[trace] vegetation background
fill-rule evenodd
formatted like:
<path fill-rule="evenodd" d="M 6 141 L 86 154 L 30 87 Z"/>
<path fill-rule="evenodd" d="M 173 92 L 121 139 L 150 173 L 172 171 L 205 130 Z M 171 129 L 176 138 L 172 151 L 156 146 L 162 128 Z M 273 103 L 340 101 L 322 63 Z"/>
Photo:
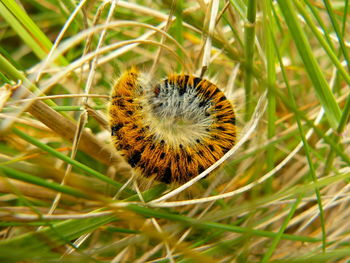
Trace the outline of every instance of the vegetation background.
<path fill-rule="evenodd" d="M 350 156 L 348 118 L 350 113 L 349 14 L 348 0 L 262 0 L 124 1 L 0 0 L 0 127 L 1 131 L 0 154 L 0 262 L 350 262 L 350 216 L 349 201 Z M 224 163 L 206 178 L 183 187 L 163 184 L 133 177 L 133 172 L 111 145 L 107 117 L 108 95 L 115 80 L 122 72 L 133 65 L 153 73 L 158 80 L 173 72 L 202 74 L 216 83 L 234 104 L 238 122 L 239 135 L 237 145 L 225 158 Z"/>

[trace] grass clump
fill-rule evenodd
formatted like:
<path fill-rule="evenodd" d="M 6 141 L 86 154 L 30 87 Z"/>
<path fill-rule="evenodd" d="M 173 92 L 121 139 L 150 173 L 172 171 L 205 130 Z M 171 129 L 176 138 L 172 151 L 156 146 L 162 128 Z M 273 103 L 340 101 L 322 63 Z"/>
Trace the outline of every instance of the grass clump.
<path fill-rule="evenodd" d="M 350 169 L 349 127 L 350 99 L 348 1 L 270 0 L 256 1 L 83 1 L 15 1 L 1 0 L 0 5 L 0 79 L 1 83 L 0 112 L 0 262 L 290 262 L 347 262 L 350 258 L 348 243 L 350 226 L 348 205 Z M 213 80 L 234 104 L 239 132 L 237 144 L 222 161 L 210 169 L 210 176 L 184 186 L 167 185 L 137 177 L 131 168 L 111 145 L 107 113 L 108 95 L 116 78 L 131 65 L 150 72 L 160 79 L 173 72 L 200 75 Z"/>

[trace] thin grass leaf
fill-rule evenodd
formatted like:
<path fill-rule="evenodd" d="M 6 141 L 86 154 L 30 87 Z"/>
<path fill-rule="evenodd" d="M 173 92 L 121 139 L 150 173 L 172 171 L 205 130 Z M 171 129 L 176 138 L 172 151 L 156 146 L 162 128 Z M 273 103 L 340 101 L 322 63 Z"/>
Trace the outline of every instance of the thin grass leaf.
<path fill-rule="evenodd" d="M 244 48 L 245 62 L 244 66 L 245 68 L 245 76 L 244 80 L 245 96 L 246 100 L 245 101 L 246 108 L 245 119 L 246 121 L 250 119 L 253 109 L 252 101 L 251 99 L 252 95 L 252 91 L 253 73 L 252 75 L 253 67 L 254 56 L 255 40 L 255 32 L 256 10 L 256 4 L 257 6 L 256 0 L 252 0 L 248 2 L 247 11 L 247 21 L 245 25 L 244 38 L 244 43 L 245 50 Z"/>
<path fill-rule="evenodd" d="M 343 249 L 337 249 L 323 253 L 311 253 L 307 255 L 299 256 L 293 259 L 288 259 L 283 261 L 277 260 L 271 261 L 274 263 L 306 263 L 304 262 L 313 263 L 319 263 L 336 262 L 340 262 L 346 260 L 350 255 L 350 249 L 346 248 L 341 248 Z"/>
<path fill-rule="evenodd" d="M 176 18 L 174 28 L 175 34 L 175 38 L 179 44 L 183 45 L 184 41 L 184 35 L 183 18 L 183 14 L 184 4 L 183 0 L 178 0 L 176 1 L 175 12 Z M 180 58 L 181 56 L 183 59 L 184 55 L 181 49 L 178 48 L 177 50 L 177 54 L 178 54 Z M 179 67 L 178 71 L 180 69 Z"/>
<path fill-rule="evenodd" d="M 242 0 L 230 0 L 231 5 L 235 7 L 235 8 L 238 12 L 241 18 L 246 19 L 247 6 L 245 4 Z"/>
<path fill-rule="evenodd" d="M 338 175 L 332 176 L 319 179 L 316 183 L 312 182 L 308 182 L 307 184 L 300 184 L 288 189 L 283 190 L 268 196 L 260 198 L 251 202 L 247 202 L 242 205 L 237 205 L 233 208 L 231 207 L 223 211 L 220 211 L 209 213 L 202 219 L 208 221 L 215 221 L 224 220 L 232 217 L 232 215 L 236 215 L 241 213 L 245 213 L 253 209 L 257 209 L 261 207 L 265 207 L 272 203 L 275 200 L 284 200 L 292 198 L 295 198 L 295 196 L 302 195 L 308 197 L 313 196 L 315 187 L 322 188 L 326 186 L 333 185 L 343 181 L 347 181 L 350 177 L 350 173 L 345 173 Z"/>
<path fill-rule="evenodd" d="M 307 24 L 310 28 L 313 33 L 316 37 L 320 44 L 322 46 L 329 57 L 338 70 L 340 75 L 343 77 L 346 82 L 350 85 L 350 76 L 346 70 L 345 70 L 337 56 L 334 52 L 333 49 L 334 49 L 333 45 L 329 45 L 325 39 L 324 35 L 326 35 L 326 33 L 322 35 L 316 27 L 312 21 L 310 17 L 303 6 L 298 2 L 295 2 L 296 5 L 298 10 L 304 18 Z"/>
<path fill-rule="evenodd" d="M 274 87 L 276 82 L 275 61 L 275 53 L 272 41 L 273 32 L 270 32 L 270 30 L 276 31 L 274 27 L 274 20 L 272 14 L 272 9 L 271 2 L 268 0 L 264 2 L 264 15 L 263 17 L 266 28 L 265 33 L 265 49 L 267 65 L 266 64 L 267 72 L 267 90 L 268 88 L 267 98 L 268 102 L 267 109 L 268 124 L 267 129 L 267 138 L 268 140 L 272 138 L 276 135 L 276 124 L 275 126 L 276 118 L 276 100 L 273 85 Z M 267 147 L 267 169 L 269 170 L 273 169 L 274 165 L 275 150 L 273 145 Z M 272 189 L 272 178 L 267 183 L 267 192 L 270 192 Z"/>
<path fill-rule="evenodd" d="M 16 32 L 23 40 L 33 51 L 39 58 L 44 58 L 47 54 L 39 44 L 34 40 L 30 34 L 17 19 L 11 12 L 4 4 L 3 2 L 0 2 L 0 13 L 2 16 L 7 22 Z"/>
<path fill-rule="evenodd" d="M 343 17 L 342 22 L 342 30 L 341 35 L 342 33 L 342 38 L 344 38 L 344 36 L 346 28 L 346 24 L 348 11 L 349 5 L 349 0 L 345 0 L 344 5 Z"/>
<path fill-rule="evenodd" d="M 2 0 L 0 3 L 0 13 L 22 39 L 33 51 L 41 59 L 45 58 L 52 46 L 51 41 L 47 37 L 38 27 L 26 13 L 18 5 L 15 1 L 7 0 Z M 69 63 L 61 56 L 57 59 L 62 65 L 66 65 Z"/>
<path fill-rule="evenodd" d="M 253 235 L 266 237 L 271 238 L 276 237 L 277 233 L 262 230 L 258 230 L 230 225 L 211 222 L 202 222 L 189 217 L 181 216 L 183 215 L 172 214 L 165 212 L 131 204 L 127 206 L 127 209 L 136 213 L 147 217 L 151 217 L 167 219 L 173 221 L 177 221 L 188 225 L 197 227 L 205 229 L 214 229 L 238 233 L 249 233 Z M 319 242 L 320 240 L 316 238 L 309 237 L 303 236 L 298 236 L 286 234 L 282 234 L 282 239 L 291 240 L 296 240 L 304 242 Z"/>
<path fill-rule="evenodd" d="M 273 241 L 269 247 L 268 251 L 265 254 L 263 258 L 263 259 L 259 262 L 264 263 L 268 262 L 277 246 L 280 241 L 282 236 L 286 229 L 289 223 L 302 199 L 300 194 L 292 205 L 289 212 L 280 229 L 278 232 L 278 234 Z"/>
<path fill-rule="evenodd" d="M 340 120 L 341 112 L 339 107 L 335 100 L 335 98 L 331 91 L 325 78 L 313 54 L 312 50 L 304 32 L 303 31 L 298 21 L 294 6 L 290 1 L 279 0 L 278 2 L 286 23 L 297 47 L 299 54 L 301 57 L 305 66 L 305 68 L 313 84 L 313 87 L 324 109 L 328 119 L 329 123 L 333 129 L 336 129 L 338 125 Z"/>
<path fill-rule="evenodd" d="M 82 111 L 86 109 L 82 106 L 53 106 L 52 109 L 54 109 L 56 111 Z M 106 106 L 102 105 L 97 106 L 91 107 L 93 110 L 106 110 Z"/>
<path fill-rule="evenodd" d="M 337 134 L 333 135 L 332 137 L 333 141 L 337 144 L 342 140 L 341 135 L 342 135 L 347 124 L 350 116 L 350 96 L 347 97 L 346 103 L 343 110 L 339 125 L 337 129 Z M 333 166 L 333 163 L 336 156 L 333 148 L 331 148 L 327 158 L 324 170 L 324 174 L 327 175 Z"/>
<path fill-rule="evenodd" d="M 28 135 L 16 128 L 13 128 L 13 132 L 21 138 L 30 143 L 36 146 L 42 150 L 49 153 L 54 156 L 70 164 L 74 167 L 80 169 L 84 171 L 90 175 L 95 177 L 102 181 L 103 181 L 117 188 L 118 189 L 122 187 L 123 186 L 122 184 L 117 182 L 87 166 L 77 161 L 72 159 L 65 155 L 57 151 L 43 143 L 42 143 L 31 136 Z M 134 192 L 133 191 L 126 189 L 124 191 L 130 194 Z"/>
<path fill-rule="evenodd" d="M 332 9 L 331 2 L 328 0 L 323 0 L 323 2 L 325 5 L 327 12 L 329 16 L 334 29 L 338 39 L 338 41 L 344 57 L 347 63 L 348 71 L 350 71 L 350 58 L 349 56 L 347 47 L 346 47 L 344 42 L 343 35 L 341 32 L 341 30 L 337 21 L 335 17 L 335 15 Z"/>
<path fill-rule="evenodd" d="M 164 184 L 157 184 L 157 185 L 143 192 L 142 191 L 142 196 L 145 202 L 148 202 L 157 198 L 167 189 L 167 186 Z M 129 202 L 132 201 L 139 201 L 140 199 L 140 197 L 136 194 L 132 196 L 131 196 L 124 200 Z"/>
<path fill-rule="evenodd" d="M 59 192 L 63 193 L 77 197 L 85 198 L 89 199 L 89 195 L 77 189 L 75 189 L 69 186 L 60 185 L 60 184 L 53 182 L 22 172 L 16 170 L 5 166 L 0 166 L 0 170 L 2 170 L 7 177 L 15 179 L 33 184 L 45 187 L 49 189 L 55 190 Z"/>
<path fill-rule="evenodd" d="M 303 127 L 300 116 L 296 112 L 295 116 L 303 145 L 308 163 L 310 176 L 315 185 L 318 181 L 314 164 L 311 156 L 310 147 L 305 135 Z M 315 187 L 315 192 L 319 209 L 322 233 L 322 248 L 324 252 L 326 248 L 326 234 L 324 214 L 322 200 L 320 191 L 318 187 Z M 274 45 L 276 52 L 278 58 L 280 63 L 280 66 L 285 83 L 287 87 L 288 93 L 289 98 L 293 107 L 296 108 L 296 104 L 294 96 L 291 88 L 289 84 L 288 80 L 281 57 L 278 51 L 277 45 L 274 41 Z"/>
<path fill-rule="evenodd" d="M 328 29 L 320 15 L 316 7 L 308 0 L 304 0 L 304 1 L 311 11 L 316 20 L 320 26 L 324 34 L 323 34 L 328 44 L 332 49 L 334 52 L 335 50 L 335 48 L 332 41 L 330 37 L 330 34 Z M 301 4 L 298 2 L 296 2 L 297 5 Z M 307 25 L 311 25 L 307 22 L 306 20 Z M 298 10 L 300 11 L 299 7 Z M 306 12 L 305 8 L 304 9 Z M 313 23 L 312 24 L 313 26 Z"/>
<path fill-rule="evenodd" d="M 66 244 L 72 246 L 71 241 L 86 233 L 88 233 L 115 220 L 115 216 L 110 215 L 94 218 L 67 220 L 57 223 L 48 223 L 49 226 L 42 229 L 36 232 L 31 232 L 0 241 L 0 260 L 4 262 L 15 262 L 37 258 L 38 253 L 43 256 L 45 255 L 58 258 L 61 255 L 49 253 L 54 248 Z"/>

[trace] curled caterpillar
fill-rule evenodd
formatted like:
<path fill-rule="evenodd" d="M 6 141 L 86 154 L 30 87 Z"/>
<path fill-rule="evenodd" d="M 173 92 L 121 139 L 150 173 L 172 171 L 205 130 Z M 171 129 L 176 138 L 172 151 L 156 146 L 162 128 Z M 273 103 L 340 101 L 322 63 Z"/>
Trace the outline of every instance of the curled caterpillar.
<path fill-rule="evenodd" d="M 207 80 L 189 75 L 171 75 L 166 79 L 157 84 L 152 84 L 147 74 L 139 73 L 134 67 L 121 76 L 112 89 L 109 113 L 112 140 L 117 150 L 121 151 L 131 166 L 136 168 L 146 177 L 152 176 L 157 180 L 167 183 L 183 183 L 202 172 L 214 163 L 233 147 L 236 136 L 235 115 L 231 104 L 217 87 Z"/>

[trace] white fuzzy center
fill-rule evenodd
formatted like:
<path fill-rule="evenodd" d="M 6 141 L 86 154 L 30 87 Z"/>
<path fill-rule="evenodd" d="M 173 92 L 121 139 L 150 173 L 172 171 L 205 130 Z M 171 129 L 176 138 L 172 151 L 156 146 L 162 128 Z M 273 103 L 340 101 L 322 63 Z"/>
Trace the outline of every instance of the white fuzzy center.
<path fill-rule="evenodd" d="M 187 85 L 185 92 L 181 92 L 178 86 L 171 84 L 166 84 L 163 80 L 158 86 L 152 85 L 144 76 L 139 83 L 145 92 L 141 101 L 143 108 L 145 118 L 143 121 L 145 125 L 149 126 L 151 130 L 155 135 L 157 141 L 163 141 L 170 145 L 189 144 L 193 144 L 202 139 L 208 136 L 208 131 L 214 120 L 210 109 L 212 105 L 210 101 L 203 101 L 198 95 L 194 87 Z"/>

